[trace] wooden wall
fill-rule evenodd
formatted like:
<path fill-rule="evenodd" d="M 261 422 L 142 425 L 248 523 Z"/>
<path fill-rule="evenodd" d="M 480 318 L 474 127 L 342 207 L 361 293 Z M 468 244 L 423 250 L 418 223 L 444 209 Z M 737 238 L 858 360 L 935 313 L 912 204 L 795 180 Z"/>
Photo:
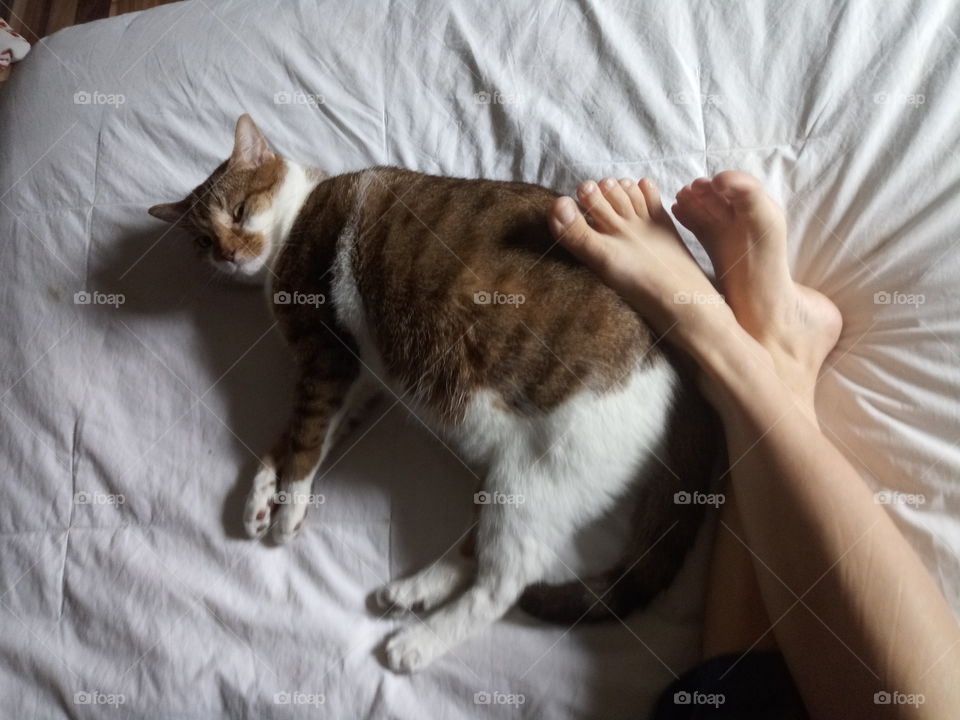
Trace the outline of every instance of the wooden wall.
<path fill-rule="evenodd" d="M 146 9 L 174 1 L 175 0 L 0 0 L 0 16 L 31 43 L 62 28 L 96 19 L 115 16 L 123 13 Z"/>

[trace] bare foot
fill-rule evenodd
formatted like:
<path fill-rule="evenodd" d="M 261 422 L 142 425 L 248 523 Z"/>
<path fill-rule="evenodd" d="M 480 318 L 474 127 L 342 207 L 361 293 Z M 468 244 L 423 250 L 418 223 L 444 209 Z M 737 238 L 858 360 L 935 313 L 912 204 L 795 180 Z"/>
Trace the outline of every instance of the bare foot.
<path fill-rule="evenodd" d="M 577 196 L 580 203 L 590 214 L 591 225 L 570 197 L 556 199 L 549 218 L 551 229 L 559 241 L 634 307 L 659 333 L 668 335 L 696 358 L 708 347 L 710 342 L 729 328 L 739 329 L 735 317 L 684 245 L 670 217 L 661 204 L 659 192 L 651 180 L 606 179 L 600 182 L 586 181 L 579 186 Z"/>
<path fill-rule="evenodd" d="M 769 197 L 755 177 L 739 171 L 725 171 L 711 179 L 701 178 L 680 190 L 673 211 L 678 220 L 695 234 L 712 260 L 721 290 L 741 325 L 770 352 L 779 375 L 812 411 L 814 386 L 824 360 L 839 338 L 843 318 L 836 307 L 825 295 L 792 281 L 787 262 L 785 217 L 779 206 Z"/>

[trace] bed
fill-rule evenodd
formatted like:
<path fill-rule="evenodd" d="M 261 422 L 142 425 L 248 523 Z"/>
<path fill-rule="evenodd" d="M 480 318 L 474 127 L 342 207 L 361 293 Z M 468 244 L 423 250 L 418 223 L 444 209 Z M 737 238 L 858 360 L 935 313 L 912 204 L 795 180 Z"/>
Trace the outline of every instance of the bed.
<path fill-rule="evenodd" d="M 846 327 L 817 390 L 824 430 L 874 487 L 960 614 L 960 289 L 960 104 L 960 7 L 948 0 L 872 3 L 567 2 L 483 4 L 414 0 L 368 3 L 193 0 L 66 29 L 39 43 L 0 92 L 0 418 L 0 696 L 17 717 L 260 718 L 638 718 L 672 679 L 696 662 L 706 530 L 675 584 L 648 608 L 621 623 L 558 629 L 532 620 L 517 611 L 418 675 L 394 675 L 384 668 L 378 647 L 402 621 L 373 611 L 367 596 L 386 581 L 426 563 L 458 542 L 469 523 L 475 478 L 459 459 L 393 403 L 373 414 L 322 468 L 314 489 L 325 496 L 294 543 L 280 548 L 243 539 L 240 516 L 246 485 L 288 411 L 293 367 L 259 291 L 217 283 L 194 258 L 187 239 L 145 214 L 149 205 L 180 197 L 228 155 L 235 118 L 249 111 L 281 153 L 334 173 L 385 163 L 433 173 L 534 181 L 568 193 L 582 177 L 651 175 L 671 195 L 692 178 L 735 167 L 757 174 L 787 206 L 792 267 L 798 280 L 828 293 L 843 311 Z M 616 547 L 617 517 L 571 551 L 574 572 Z"/>

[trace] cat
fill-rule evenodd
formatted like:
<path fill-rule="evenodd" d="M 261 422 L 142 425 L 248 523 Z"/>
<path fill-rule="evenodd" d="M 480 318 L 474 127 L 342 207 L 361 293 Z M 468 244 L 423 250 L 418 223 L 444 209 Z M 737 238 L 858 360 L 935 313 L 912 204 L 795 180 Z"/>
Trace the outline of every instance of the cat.
<path fill-rule="evenodd" d="M 557 194 L 534 184 L 433 176 L 386 166 L 331 177 L 276 154 L 249 115 L 237 121 L 232 155 L 182 201 L 151 206 L 150 214 L 193 233 L 197 245 L 217 269 L 239 280 L 263 283 L 273 312 L 297 362 L 298 376 L 293 416 L 254 476 L 243 516 L 247 534 L 258 539 L 271 528 L 277 541 L 290 541 L 303 524 L 315 472 L 356 413 L 380 393 L 394 395 L 469 462 L 488 468 L 477 502 L 473 559 L 447 554 L 419 573 L 389 583 L 374 595 L 384 608 L 432 611 L 425 620 L 402 629 L 385 642 L 386 663 L 395 672 L 417 671 L 506 613 L 516 603 L 540 618 L 566 623 L 620 616 L 644 604 L 672 581 L 701 523 L 702 505 L 683 502 L 680 494 L 706 490 L 720 445 L 721 428 L 691 379 L 638 315 L 551 238 L 545 217 Z M 618 503 L 636 502 L 633 541 L 618 566 L 587 580 L 551 586 L 542 582 L 558 547 Z"/>

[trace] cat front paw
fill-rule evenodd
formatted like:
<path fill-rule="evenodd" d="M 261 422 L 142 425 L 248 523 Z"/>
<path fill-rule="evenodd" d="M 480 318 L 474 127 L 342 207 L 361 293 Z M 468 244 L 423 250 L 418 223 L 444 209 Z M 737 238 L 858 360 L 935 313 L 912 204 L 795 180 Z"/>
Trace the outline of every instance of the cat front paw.
<path fill-rule="evenodd" d="M 396 673 L 410 673 L 419 671 L 426 667 L 447 650 L 446 646 L 438 635 L 425 624 L 421 624 L 401 630 L 388 639 L 385 648 L 386 659 L 389 669 Z"/>
<path fill-rule="evenodd" d="M 262 467 L 255 476 L 246 501 L 243 517 L 244 529 L 249 537 L 255 539 L 263 537 L 269 528 L 273 511 L 277 480 L 276 473 L 272 468 Z"/>
<path fill-rule="evenodd" d="M 473 574 L 473 563 L 458 559 L 441 558 L 426 568 L 409 577 L 392 581 L 375 592 L 374 598 L 380 609 L 386 611 L 406 610 L 418 613 L 431 610 L 448 600 L 463 587 Z"/>
<path fill-rule="evenodd" d="M 272 538 L 277 544 L 284 544 L 293 539 L 302 529 L 310 499 L 309 490 L 309 483 L 295 483 L 276 493 L 275 497 L 273 529 Z"/>

